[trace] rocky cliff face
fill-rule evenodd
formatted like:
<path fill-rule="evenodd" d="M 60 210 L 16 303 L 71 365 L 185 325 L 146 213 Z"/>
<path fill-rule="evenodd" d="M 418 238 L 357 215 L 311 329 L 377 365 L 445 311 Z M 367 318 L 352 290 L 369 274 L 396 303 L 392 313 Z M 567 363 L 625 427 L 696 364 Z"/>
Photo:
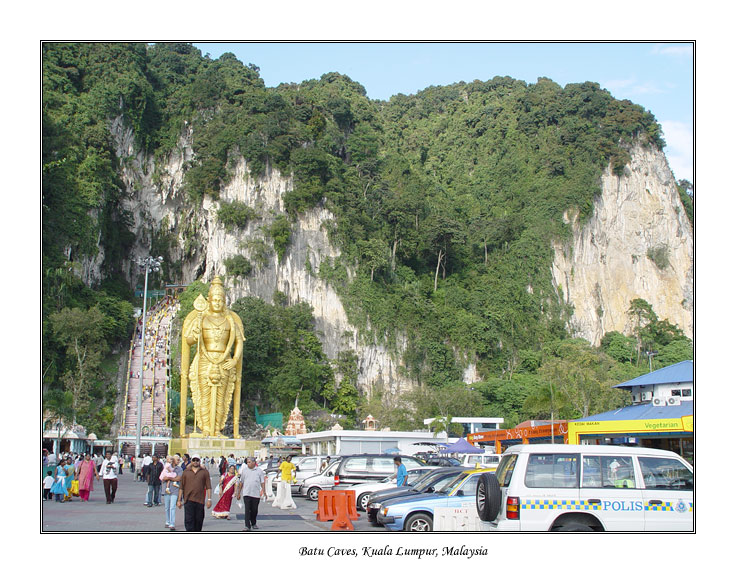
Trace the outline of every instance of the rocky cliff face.
<path fill-rule="evenodd" d="M 579 222 L 575 213 L 568 213 L 567 217 L 573 231 L 573 239 L 565 245 L 556 245 L 553 267 L 554 280 L 564 299 L 574 307 L 574 314 L 570 322 L 571 333 L 597 344 L 607 331 L 618 331 L 629 334 L 633 326 L 627 313 L 632 299 L 639 298 L 647 300 L 661 319 L 666 319 L 681 328 L 688 337 L 693 337 L 693 237 L 691 227 L 680 201 L 674 178 L 663 153 L 650 148 L 636 147 L 631 150 L 632 160 L 620 177 L 609 171 L 604 174 L 601 183 L 602 192 L 595 204 L 593 217 L 587 222 Z"/>
<path fill-rule="evenodd" d="M 316 275 L 322 262 L 340 255 L 330 242 L 326 230 L 334 216 L 324 208 L 316 208 L 301 216 L 292 227 L 291 242 L 280 262 L 264 230 L 284 211 L 283 196 L 294 182 L 272 169 L 265 178 L 252 179 L 243 156 L 234 153 L 230 160 L 234 175 L 216 202 L 206 197 L 201 207 L 192 206 L 181 187 L 185 165 L 193 156 L 190 131 L 185 128 L 178 147 L 162 163 L 135 150 L 133 133 L 120 122 L 113 122 L 112 129 L 122 167 L 122 177 L 130 195 L 126 206 L 134 216 L 134 231 L 139 240 L 128 266 L 128 276 L 132 284 L 139 273 L 134 259 L 149 254 L 153 234 L 168 234 L 176 239 L 168 254 L 171 260 L 181 262 L 181 277 L 184 284 L 199 279 L 209 281 L 216 275 L 226 276 L 225 258 L 242 253 L 254 264 L 251 274 L 245 279 L 226 277 L 229 303 L 243 296 L 255 296 L 271 303 L 276 290 L 285 294 L 289 303 L 305 302 L 312 306 L 327 357 L 333 359 L 343 350 L 353 349 L 359 360 L 359 385 L 364 391 L 378 385 L 391 394 L 409 389 L 414 384 L 401 373 L 401 340 L 395 353 L 380 344 L 363 344 L 334 289 Z M 556 246 L 552 271 L 559 293 L 575 310 L 570 325 L 573 334 L 597 343 L 606 331 L 629 329 L 627 311 L 631 299 L 640 297 L 650 302 L 660 318 L 671 320 L 692 337 L 693 277 L 693 241 L 690 226 L 681 206 L 673 178 L 663 154 L 639 147 L 632 151 L 632 161 L 622 178 L 609 172 L 602 178 L 602 192 L 590 222 L 580 222 L 573 213 L 566 214 L 574 232 L 571 243 Z M 227 232 L 216 216 L 222 202 L 244 202 L 258 214 L 243 229 Z M 85 262 L 88 277 L 98 276 L 101 259 Z M 466 381 L 477 380 L 474 364 L 464 365 Z"/>
<path fill-rule="evenodd" d="M 155 165 L 152 159 L 135 151 L 131 132 L 116 121 L 112 131 L 117 143 L 117 154 L 122 158 L 123 178 L 130 193 L 130 199 L 126 206 L 134 215 L 134 233 L 141 239 L 130 262 L 128 277 L 133 281 L 139 273 L 134 260 L 149 253 L 152 232 L 168 232 L 178 239 L 169 255 L 172 260 L 181 260 L 182 280 L 185 284 L 198 279 L 209 281 L 216 275 L 226 276 L 225 259 L 241 253 L 253 263 L 253 269 L 247 278 L 226 277 L 229 303 L 243 296 L 255 296 L 271 303 L 276 290 L 284 293 L 289 303 L 305 302 L 312 306 L 325 353 L 331 359 L 336 359 L 340 351 L 353 350 L 358 358 L 359 386 L 365 390 L 377 385 L 391 394 L 410 389 L 412 382 L 400 373 L 400 352 L 392 352 L 381 344 L 361 345 L 356 328 L 351 325 L 336 291 L 317 275 L 321 263 L 328 258 L 338 257 L 341 252 L 330 244 L 326 229 L 335 216 L 324 208 L 316 208 L 301 216 L 292 227 L 290 242 L 283 259 L 279 261 L 265 230 L 279 214 L 285 214 L 282 196 L 294 185 L 291 178 L 282 176 L 277 170 L 271 170 L 265 178 L 252 179 L 242 156 L 234 153 L 231 159 L 233 177 L 216 202 L 206 197 L 200 209 L 192 207 L 181 189 L 185 163 L 192 158 L 191 132 L 183 132 L 179 145 L 163 164 Z M 243 202 L 258 214 L 242 229 L 228 232 L 216 217 L 220 204 L 234 201 Z"/>

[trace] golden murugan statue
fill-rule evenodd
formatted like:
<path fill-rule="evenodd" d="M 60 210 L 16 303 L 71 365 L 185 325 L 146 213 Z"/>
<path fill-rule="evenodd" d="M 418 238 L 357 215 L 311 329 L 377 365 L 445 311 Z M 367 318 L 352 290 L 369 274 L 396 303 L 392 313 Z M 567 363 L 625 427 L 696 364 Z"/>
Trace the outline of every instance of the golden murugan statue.
<path fill-rule="evenodd" d="M 231 401 L 233 401 L 233 438 L 239 438 L 239 423 L 243 345 L 245 339 L 242 321 L 237 314 L 227 308 L 224 288 L 220 277 L 214 277 L 206 299 L 200 294 L 194 301 L 195 310 L 189 313 L 184 321 L 182 330 L 181 395 L 181 436 L 185 436 L 186 418 L 187 388 L 191 388 L 195 412 L 195 432 L 191 436 L 221 437 L 227 419 Z M 190 365 L 190 348 L 196 345 L 196 353 Z M 198 426 L 201 430 L 201 435 L 196 432 Z"/>

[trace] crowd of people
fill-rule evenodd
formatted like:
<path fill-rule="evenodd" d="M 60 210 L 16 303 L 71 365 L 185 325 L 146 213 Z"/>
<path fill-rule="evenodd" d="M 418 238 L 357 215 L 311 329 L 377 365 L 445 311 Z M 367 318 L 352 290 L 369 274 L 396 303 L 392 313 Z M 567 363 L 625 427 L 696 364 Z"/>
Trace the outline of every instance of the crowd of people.
<path fill-rule="evenodd" d="M 54 470 L 49 470 L 43 480 L 43 500 L 54 500 L 60 503 L 70 502 L 76 498 L 88 503 L 96 485 L 102 482 L 106 504 L 114 504 L 118 486 L 118 480 L 124 468 L 130 468 L 134 481 L 144 482 L 147 486 L 143 503 L 148 508 L 164 506 L 165 529 L 175 531 L 176 509 L 183 509 L 185 530 L 190 531 L 202 531 L 206 509 L 210 509 L 213 518 L 230 520 L 233 503 L 237 504 L 244 512 L 244 532 L 259 529 L 257 520 L 260 500 L 267 498 L 265 469 L 279 468 L 283 482 L 287 485 L 294 481 L 295 469 L 290 456 L 284 458 L 272 456 L 259 464 L 255 457 L 236 457 L 232 454 L 226 457 L 204 457 L 175 454 L 167 456 L 162 461 L 156 454 L 137 457 L 108 452 L 104 456 L 97 454 L 62 453 Z M 51 465 L 51 456 L 44 452 L 43 467 Z M 212 494 L 220 496 L 212 509 Z M 220 477 L 215 482 L 210 473 Z"/>
<path fill-rule="evenodd" d="M 122 473 L 125 462 L 124 457 L 108 452 L 104 457 L 100 454 L 92 455 L 88 453 L 62 453 L 58 456 L 44 454 L 43 464 L 44 468 L 55 465 L 54 470 L 47 470 L 42 484 L 44 500 L 54 500 L 59 503 L 71 502 L 74 497 L 79 497 L 81 501 L 87 502 L 90 498 L 90 494 L 94 489 L 95 482 L 102 480 L 108 504 L 113 502 L 117 485 L 117 476 Z"/>

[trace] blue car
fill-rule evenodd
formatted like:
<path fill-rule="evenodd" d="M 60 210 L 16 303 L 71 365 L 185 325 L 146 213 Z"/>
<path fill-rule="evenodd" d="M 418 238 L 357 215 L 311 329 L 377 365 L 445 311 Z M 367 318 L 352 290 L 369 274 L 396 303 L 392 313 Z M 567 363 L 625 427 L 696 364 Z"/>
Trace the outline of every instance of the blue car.
<path fill-rule="evenodd" d="M 475 507 L 476 488 L 481 474 L 495 471 L 489 469 L 481 468 L 464 471 L 453 480 L 436 492 L 417 495 L 409 498 L 399 498 L 386 501 L 386 505 L 379 508 L 377 515 L 378 523 L 393 531 L 406 531 L 421 532 L 433 530 L 434 513 L 436 508 L 452 508 Z"/>

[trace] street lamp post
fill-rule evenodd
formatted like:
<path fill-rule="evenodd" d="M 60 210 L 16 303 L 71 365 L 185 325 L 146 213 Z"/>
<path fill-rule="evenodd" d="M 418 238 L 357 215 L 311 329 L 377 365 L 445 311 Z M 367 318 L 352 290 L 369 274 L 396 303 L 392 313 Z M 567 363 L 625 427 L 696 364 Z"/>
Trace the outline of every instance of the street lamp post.
<path fill-rule="evenodd" d="M 553 444 L 555 443 L 554 430 L 555 419 L 554 418 L 554 388 L 550 379 L 550 399 L 551 421 L 551 443 Z"/>
<path fill-rule="evenodd" d="M 164 258 L 160 256 L 156 258 L 149 256 L 143 259 L 139 259 L 138 263 L 140 267 L 144 272 L 144 282 L 143 305 L 141 337 L 141 355 L 137 409 L 136 442 L 136 446 L 135 453 L 137 459 L 140 455 L 142 415 L 142 401 L 145 348 L 146 318 L 147 289 L 148 279 L 148 273 L 151 271 L 160 271 L 161 265 Z"/>

